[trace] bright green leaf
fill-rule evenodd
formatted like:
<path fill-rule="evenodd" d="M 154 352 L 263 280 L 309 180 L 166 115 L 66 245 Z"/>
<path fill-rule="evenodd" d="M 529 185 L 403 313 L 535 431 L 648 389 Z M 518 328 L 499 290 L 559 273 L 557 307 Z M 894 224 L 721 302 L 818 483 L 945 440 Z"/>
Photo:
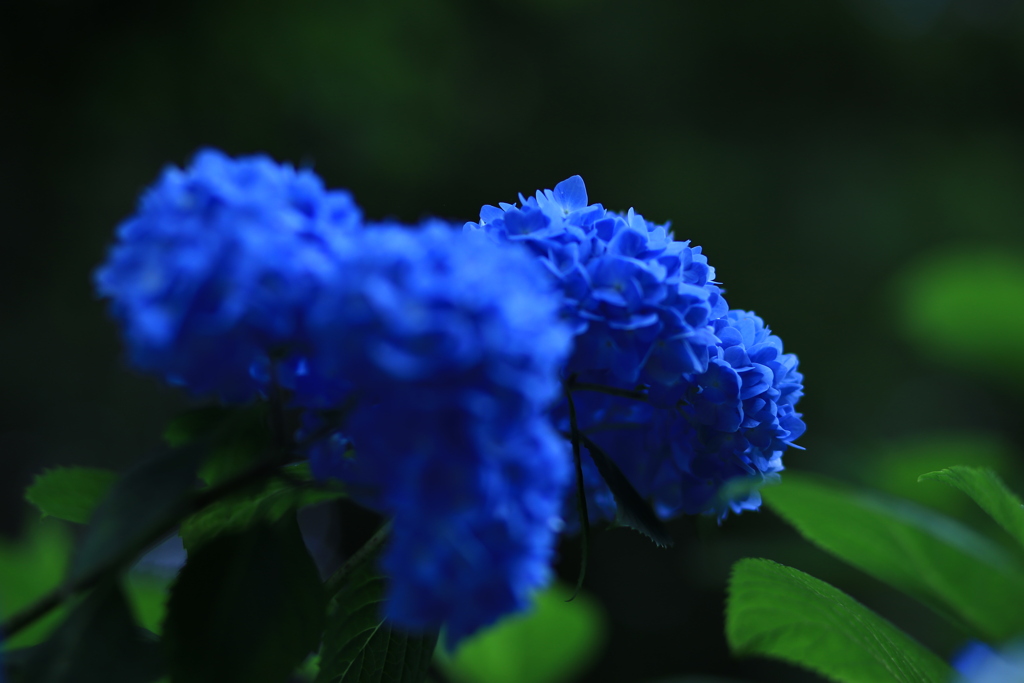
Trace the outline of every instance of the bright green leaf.
<path fill-rule="evenodd" d="M 26 500 L 34 505 L 42 512 L 44 517 L 49 516 L 81 524 L 87 523 L 101 500 L 105 496 L 118 475 L 110 470 L 84 467 L 60 467 L 55 469 L 48 470 L 37 476 L 26 492 Z"/>
<path fill-rule="evenodd" d="M 536 596 L 532 610 L 522 614 L 512 615 L 461 643 L 453 655 L 449 655 L 440 647 L 435 657 L 450 679 L 458 683 L 555 683 L 574 680 L 597 659 L 606 636 L 607 625 L 605 613 L 594 600 L 581 592 L 572 602 L 566 602 L 572 591 L 565 586 L 557 585 Z"/>
<path fill-rule="evenodd" d="M 420 683 L 424 680 L 437 642 L 437 632 L 415 636 L 395 630 L 382 614 L 385 591 L 385 579 L 377 572 L 373 561 L 368 561 L 355 568 L 347 578 L 333 601 L 334 607 L 329 617 L 321 651 L 320 670 L 315 683 Z"/>
<path fill-rule="evenodd" d="M 49 519 L 29 525 L 22 539 L 15 541 L 0 538 L 0 615 L 5 619 L 26 608 L 52 590 L 58 587 L 65 573 L 72 550 L 72 536 L 66 524 L 55 519 Z M 35 644 L 43 640 L 66 615 L 66 609 L 63 605 L 4 642 L 4 646 L 18 648 Z"/>
<path fill-rule="evenodd" d="M 780 486 L 763 489 L 762 493 L 768 506 L 796 528 L 805 538 L 857 568 L 920 600 L 938 612 L 960 620 L 977 637 L 989 640 L 1003 640 L 1024 631 L 1024 612 L 1018 608 L 1024 601 L 1024 574 L 1010 555 L 995 543 L 952 519 L 910 503 L 857 491 L 827 480 L 789 472 Z"/>
<path fill-rule="evenodd" d="M 136 626 L 122 592 L 113 580 L 108 579 L 97 587 L 71 612 L 66 620 L 44 643 L 31 649 L 22 670 L 13 672 L 13 683 L 153 683 L 163 672 L 162 658 L 156 640 L 146 638 Z"/>
<path fill-rule="evenodd" d="M 153 535 L 159 532 L 168 519 L 185 514 L 190 503 L 188 496 L 195 481 L 196 471 L 203 454 L 197 446 L 188 446 L 144 462 L 124 474 L 113 486 L 94 514 L 73 560 L 69 581 L 75 581 L 120 558 L 128 557 L 139 552 L 154 540 Z"/>
<path fill-rule="evenodd" d="M 817 672 L 842 683 L 949 683 L 954 673 L 945 662 L 895 626 L 834 587 L 800 571 L 763 559 L 744 559 L 735 564 L 730 579 L 726 615 L 726 635 L 733 653 L 741 656 L 758 655 L 780 659 Z"/>
<path fill-rule="evenodd" d="M 934 480 L 943 482 L 962 491 L 972 499 L 1024 547 L 1024 506 L 1019 498 L 1009 490 L 995 472 L 986 468 L 974 468 L 963 466 L 956 466 L 922 475 L 918 481 Z"/>
<path fill-rule="evenodd" d="M 172 589 L 163 630 L 165 647 L 173 679 L 195 683 L 280 683 L 319 645 L 326 611 L 325 592 L 317 570 L 304 545 L 294 514 L 274 524 L 259 523 L 241 532 L 222 535 L 199 547 L 189 558 Z"/>

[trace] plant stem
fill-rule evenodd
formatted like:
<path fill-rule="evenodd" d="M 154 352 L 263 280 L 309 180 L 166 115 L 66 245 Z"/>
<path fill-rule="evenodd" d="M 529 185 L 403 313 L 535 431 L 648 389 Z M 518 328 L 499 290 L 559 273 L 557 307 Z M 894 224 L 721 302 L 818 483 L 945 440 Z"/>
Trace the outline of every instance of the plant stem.
<path fill-rule="evenodd" d="M 574 382 L 570 380 L 567 384 L 567 388 L 572 391 L 590 391 L 608 394 L 640 401 L 647 402 L 648 398 L 647 392 L 641 391 L 630 390 L 591 383 Z"/>
<path fill-rule="evenodd" d="M 576 586 L 572 595 L 566 602 L 573 601 L 584 583 L 587 564 L 589 545 L 589 535 L 590 531 L 583 472 L 582 467 L 580 440 L 581 435 L 579 431 L 575 406 L 571 392 L 567 386 L 565 393 L 568 404 L 573 455 L 576 473 L 577 489 L 577 508 L 581 526 L 581 562 Z M 569 384 L 573 384 L 571 378 Z"/>

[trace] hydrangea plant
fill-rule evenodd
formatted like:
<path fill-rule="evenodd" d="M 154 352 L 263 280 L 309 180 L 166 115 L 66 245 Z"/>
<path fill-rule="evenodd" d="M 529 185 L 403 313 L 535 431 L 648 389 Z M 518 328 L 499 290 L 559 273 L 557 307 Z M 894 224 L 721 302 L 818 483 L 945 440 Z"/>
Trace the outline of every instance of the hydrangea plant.
<path fill-rule="evenodd" d="M 97 609 L 126 617 L 118 587 L 107 580 L 142 550 L 179 525 L 189 556 L 171 593 L 162 647 L 173 680 L 237 680 L 272 680 L 318 650 L 322 666 L 319 681 L 343 680 L 352 667 L 405 652 L 399 664 L 421 680 L 442 626 L 449 648 L 506 615 L 521 611 L 550 580 L 559 536 L 589 531 L 590 521 L 616 521 L 670 545 L 665 521 L 684 514 L 726 515 L 760 507 L 759 487 L 778 478 L 784 453 L 805 431 L 797 406 L 803 388 L 797 360 L 756 314 L 730 307 L 703 250 L 632 210 L 621 213 L 591 203 L 579 175 L 517 202 L 483 206 L 478 221 L 459 226 L 433 219 L 416 226 L 368 222 L 347 191 L 328 190 L 316 174 L 258 156 L 237 158 L 206 149 L 186 168 L 167 168 L 124 223 L 94 282 L 122 331 L 129 364 L 213 406 L 184 416 L 168 434 L 174 449 L 124 475 L 99 503 L 62 596 L 100 585 L 76 612 L 84 625 Z M 293 513 L 304 504 L 344 496 L 388 519 L 387 524 L 324 585 L 304 550 Z M 196 596 L 235 596 L 244 590 L 264 592 L 267 604 L 258 615 L 204 619 Z M 61 601 L 56 598 L 6 625 L 14 633 Z M 148 661 L 152 642 L 130 639 L 140 661 Z M 146 514 L 123 516 L 141 498 L 148 500 Z"/>

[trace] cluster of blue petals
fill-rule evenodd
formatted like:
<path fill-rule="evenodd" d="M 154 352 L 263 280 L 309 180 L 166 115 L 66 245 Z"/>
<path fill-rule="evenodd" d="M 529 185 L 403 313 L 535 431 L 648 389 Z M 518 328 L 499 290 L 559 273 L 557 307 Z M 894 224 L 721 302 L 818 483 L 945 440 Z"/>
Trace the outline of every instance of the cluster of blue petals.
<path fill-rule="evenodd" d="M 110 299 L 113 316 L 121 323 L 132 365 L 201 396 L 214 395 L 236 403 L 250 399 L 266 388 L 266 377 L 260 377 L 271 355 L 288 356 L 302 335 L 307 304 L 323 276 L 332 269 L 329 242 L 335 235 L 352 230 L 362 221 L 360 212 L 347 191 L 328 191 L 315 173 L 277 164 L 263 155 L 235 160 L 213 150 L 200 152 L 187 170 L 169 167 L 141 199 L 137 212 L 118 228 L 118 242 L 94 277 L 99 294 Z"/>
<path fill-rule="evenodd" d="M 781 340 L 767 329 L 760 317 L 735 309 L 712 325 L 723 342 L 715 347 L 706 372 L 683 377 L 673 388 L 674 401 L 666 406 L 653 399 L 647 402 L 594 392 L 580 392 L 576 399 L 580 426 L 617 463 L 640 494 L 650 501 L 658 515 L 666 519 L 683 514 L 711 514 L 723 519 L 727 514 L 760 508 L 759 487 L 778 478 L 784 453 L 806 429 L 794 406 L 802 394 L 802 379 L 795 355 L 783 353 Z M 614 519 L 616 510 L 613 498 L 591 462 L 585 462 L 585 472 L 591 506 L 598 518 Z M 568 417 L 561 413 L 563 429 Z"/>
<path fill-rule="evenodd" d="M 632 210 L 624 214 L 609 211 L 599 204 L 589 204 L 584 182 L 575 175 L 550 190 L 540 191 L 528 199 L 520 195 L 520 205 L 506 203 L 482 207 L 479 223 L 466 223 L 466 232 L 484 232 L 499 241 L 525 244 L 538 258 L 558 284 L 563 294 L 563 315 L 576 331 L 576 348 L 566 372 L 586 375 L 588 379 L 625 383 L 674 384 L 683 373 L 701 372 L 707 367 L 710 350 L 716 340 L 708 323 L 728 310 L 702 249 L 673 239 L 669 226 L 651 223 Z"/>
<path fill-rule="evenodd" d="M 502 248 L 437 224 L 416 230 L 389 226 L 369 227 L 340 254 L 335 276 L 310 308 L 310 330 L 320 355 L 309 360 L 314 375 L 345 378 L 358 400 L 335 434 L 313 446 L 310 460 L 315 476 L 340 478 L 358 501 L 394 518 L 394 532 L 382 564 L 393 582 L 388 615 L 408 628 L 425 629 L 444 621 L 453 643 L 504 614 L 526 608 L 531 594 L 548 583 L 562 504 L 572 470 L 567 444 L 553 429 L 544 411 L 561 390 L 558 375 L 571 347 L 572 331 L 558 320 L 559 301 L 537 263 L 524 251 Z"/>
<path fill-rule="evenodd" d="M 576 176 L 514 204 L 483 207 L 479 222 L 465 224 L 466 232 L 487 234 L 499 242 L 526 244 L 563 292 L 563 315 L 576 330 L 576 347 L 564 374 L 574 382 L 641 392 L 646 401 L 586 391 L 576 393 L 579 426 L 610 456 L 663 519 L 685 513 L 726 514 L 760 507 L 759 486 L 778 477 L 782 454 L 805 429 L 795 405 L 802 394 L 802 376 L 797 370 L 797 356 L 782 353 L 782 343 L 755 314 L 729 308 L 701 249 L 674 239 L 668 225 L 655 225 L 634 212 L 617 213 L 588 202 L 583 180 Z M 615 500 L 590 460 L 583 461 L 589 504 L 599 518 L 615 518 Z M 553 414 L 561 431 L 569 432 L 569 413 L 564 401 Z"/>
<path fill-rule="evenodd" d="M 118 230 L 118 241 L 95 280 L 123 329 L 131 364 L 193 393 L 236 403 L 270 396 L 303 422 L 294 442 L 319 479 L 341 479 L 355 500 L 393 519 L 393 531 L 381 563 L 391 582 L 387 616 L 407 630 L 427 630 L 445 623 L 451 645 L 504 615 L 525 608 L 533 593 L 547 584 L 557 535 L 575 516 L 567 388 L 575 398 L 579 428 L 610 457 L 661 518 L 701 513 L 719 516 L 760 506 L 757 486 L 779 475 L 782 455 L 805 430 L 796 406 L 803 390 L 797 360 L 755 314 L 730 309 L 702 250 L 631 210 L 620 214 L 589 203 L 582 179 L 574 177 L 517 203 L 483 207 L 479 221 L 459 229 L 439 220 L 416 226 L 366 224 L 348 192 L 327 190 L 317 175 L 257 156 L 237 159 L 204 150 L 187 169 L 168 168 Z M 585 485 L 593 518 L 614 519 L 617 502 L 589 458 L 583 458 Z"/>
<path fill-rule="evenodd" d="M 552 426 L 545 411 L 562 390 L 559 375 L 571 349 L 573 332 L 559 318 L 561 299 L 541 267 L 526 250 L 503 248 L 438 221 L 420 226 L 366 225 L 348 193 L 325 190 L 318 176 L 258 157 L 234 159 L 206 150 L 185 170 L 169 168 L 144 196 L 137 213 L 122 225 L 108 259 L 96 274 L 97 288 L 122 326 L 133 366 L 201 395 L 239 403 L 271 394 L 302 417 L 298 446 L 310 459 L 316 477 L 342 479 L 355 499 L 393 519 L 393 532 L 381 562 L 391 582 L 387 613 L 398 626 L 417 631 L 446 624 L 452 644 L 506 614 L 526 607 L 532 594 L 549 582 L 561 509 L 572 471 L 568 446 Z"/>

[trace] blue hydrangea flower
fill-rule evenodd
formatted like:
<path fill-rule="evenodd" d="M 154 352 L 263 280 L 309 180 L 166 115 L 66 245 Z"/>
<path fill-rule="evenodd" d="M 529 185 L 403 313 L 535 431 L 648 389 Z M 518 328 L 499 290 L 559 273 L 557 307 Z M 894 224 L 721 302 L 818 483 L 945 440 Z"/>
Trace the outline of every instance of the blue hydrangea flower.
<path fill-rule="evenodd" d="M 998 651 L 983 642 L 971 641 L 954 656 L 953 666 L 960 675 L 957 679 L 957 683 L 1024 683 L 1024 643 L 1016 642 Z"/>
<path fill-rule="evenodd" d="M 795 406 L 802 394 L 802 378 L 795 355 L 783 353 L 781 340 L 771 333 L 759 316 L 735 309 L 712 323 L 720 342 L 713 348 L 706 372 L 690 374 L 671 388 L 672 399 L 647 402 L 592 392 L 579 392 L 577 400 L 582 429 L 617 463 L 640 494 L 649 500 L 658 514 L 665 519 L 682 514 L 712 514 L 722 518 L 730 512 L 757 509 L 761 503 L 758 487 L 779 477 L 782 455 L 806 429 Z M 600 518 L 614 517 L 614 501 L 593 468 L 588 477 L 591 504 Z M 563 431 L 568 423 L 564 411 L 559 413 Z"/>
<path fill-rule="evenodd" d="M 287 358 L 301 336 L 306 303 L 333 267 L 328 244 L 338 235 L 359 225 L 361 214 L 346 191 L 327 191 L 314 172 L 277 164 L 263 155 L 233 159 L 215 150 L 200 151 L 188 169 L 168 168 L 142 198 L 136 214 L 119 226 L 118 242 L 94 277 L 99 294 L 110 299 L 111 311 L 121 324 L 133 366 L 185 387 L 196 395 L 217 395 L 231 401 L 247 401 L 265 385 L 270 356 Z"/>
<path fill-rule="evenodd" d="M 466 223 L 466 232 L 484 232 L 499 241 L 525 244 L 539 259 L 563 291 L 563 314 L 577 333 L 576 350 L 566 369 L 594 380 L 605 378 L 621 383 L 675 384 L 683 374 L 706 370 L 711 346 L 716 342 L 709 323 L 728 309 L 701 248 L 673 239 L 667 225 L 654 225 L 632 210 L 624 214 L 609 211 L 599 204 L 590 205 L 582 178 L 573 176 L 550 189 L 540 191 L 528 199 L 520 195 L 520 205 L 483 206 L 478 223 Z"/>
<path fill-rule="evenodd" d="M 311 446 L 311 468 L 318 477 L 340 477 L 357 500 L 394 518 L 394 533 L 382 563 L 392 583 L 388 615 L 399 625 L 415 631 L 446 623 L 451 644 L 505 614 L 526 607 L 530 594 L 547 583 L 562 504 L 572 472 L 568 445 L 554 431 L 544 412 L 561 391 L 558 373 L 571 349 L 572 331 L 557 319 L 561 301 L 535 259 L 519 247 L 495 245 L 485 238 L 434 225 L 415 230 L 381 225 L 353 234 L 336 252 L 338 266 L 309 307 L 308 376 L 348 382 L 356 404 L 337 425 L 337 433 Z M 296 384 L 296 401 L 316 404 L 318 392 L 307 398 L 302 384 Z M 314 416 L 306 431 L 317 430 Z"/>
<path fill-rule="evenodd" d="M 465 225 L 466 232 L 484 232 L 497 241 L 527 245 L 563 292 L 562 314 L 576 332 L 576 349 L 563 374 L 581 383 L 645 392 L 647 403 L 594 392 L 576 392 L 579 426 L 613 458 L 637 490 L 650 501 L 664 518 L 686 513 L 725 514 L 758 507 L 760 500 L 755 484 L 777 477 L 783 452 L 805 429 L 794 407 L 803 390 L 795 356 L 782 353 L 781 341 L 767 330 L 759 317 L 729 310 L 701 248 L 674 239 L 667 227 L 648 222 L 632 210 L 622 215 L 589 203 L 583 180 L 575 176 L 518 203 L 483 207 L 479 222 Z M 589 458 L 583 461 L 589 506 L 597 519 L 614 517 L 615 501 Z M 567 405 L 561 403 L 553 416 L 563 434 L 569 430 Z"/>

